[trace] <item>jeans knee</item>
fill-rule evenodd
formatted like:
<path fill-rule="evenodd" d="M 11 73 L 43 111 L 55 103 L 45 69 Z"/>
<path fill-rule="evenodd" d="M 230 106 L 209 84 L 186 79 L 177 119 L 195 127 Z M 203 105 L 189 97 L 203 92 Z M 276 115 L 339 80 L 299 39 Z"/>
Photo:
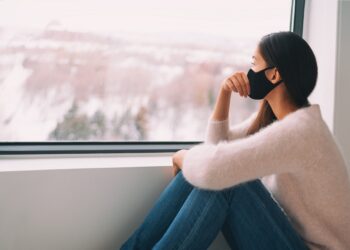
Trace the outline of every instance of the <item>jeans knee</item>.
<path fill-rule="evenodd" d="M 239 194 L 246 193 L 247 191 L 247 187 L 254 185 L 256 185 L 255 181 L 260 181 L 258 180 L 250 180 L 252 181 L 243 182 L 236 185 L 222 190 L 223 193 L 227 200 L 229 204 L 231 204 L 233 199 L 235 196 L 239 196 Z"/>

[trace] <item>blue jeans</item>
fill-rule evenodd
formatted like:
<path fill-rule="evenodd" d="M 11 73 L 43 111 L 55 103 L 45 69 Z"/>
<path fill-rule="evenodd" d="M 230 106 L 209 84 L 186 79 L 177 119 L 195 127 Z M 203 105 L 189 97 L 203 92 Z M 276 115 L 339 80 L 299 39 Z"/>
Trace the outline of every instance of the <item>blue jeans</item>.
<path fill-rule="evenodd" d="M 208 248 L 221 230 L 231 249 L 255 250 L 260 249 L 272 250 L 276 249 L 280 250 L 291 249 L 300 250 L 309 249 L 291 225 L 289 219 L 281 208 L 276 202 L 262 183 L 260 179 L 249 181 L 220 191 L 206 190 L 192 186 L 183 176 L 182 170 L 170 181 L 142 223 L 133 233 L 121 247 L 122 250 L 140 249 L 144 250 L 149 249 L 187 249 L 192 250 Z"/>

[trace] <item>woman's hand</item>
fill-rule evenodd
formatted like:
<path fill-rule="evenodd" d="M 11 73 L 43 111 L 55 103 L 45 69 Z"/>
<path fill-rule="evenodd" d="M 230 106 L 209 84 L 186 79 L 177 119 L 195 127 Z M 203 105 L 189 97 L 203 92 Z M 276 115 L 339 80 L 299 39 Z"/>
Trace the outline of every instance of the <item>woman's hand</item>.
<path fill-rule="evenodd" d="M 182 149 L 178 151 L 172 156 L 173 170 L 173 176 L 177 176 L 176 175 L 180 170 L 182 167 L 183 163 L 183 159 L 187 151 L 186 149 Z"/>
<path fill-rule="evenodd" d="M 222 88 L 226 91 L 230 92 L 231 91 L 237 92 L 241 95 L 239 96 L 244 96 L 245 98 L 250 94 L 250 90 L 249 81 L 247 76 L 245 72 L 237 72 L 232 75 L 224 80 L 222 84 Z"/>

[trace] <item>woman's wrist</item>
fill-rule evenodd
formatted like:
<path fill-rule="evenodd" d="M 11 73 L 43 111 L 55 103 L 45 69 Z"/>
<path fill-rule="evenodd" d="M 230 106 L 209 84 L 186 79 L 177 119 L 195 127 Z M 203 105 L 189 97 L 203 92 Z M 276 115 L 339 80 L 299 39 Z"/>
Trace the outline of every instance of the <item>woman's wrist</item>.
<path fill-rule="evenodd" d="M 214 109 L 212 113 L 211 118 L 213 120 L 224 120 L 228 118 L 231 95 L 231 92 L 233 91 L 228 91 L 222 86 L 221 85 Z"/>

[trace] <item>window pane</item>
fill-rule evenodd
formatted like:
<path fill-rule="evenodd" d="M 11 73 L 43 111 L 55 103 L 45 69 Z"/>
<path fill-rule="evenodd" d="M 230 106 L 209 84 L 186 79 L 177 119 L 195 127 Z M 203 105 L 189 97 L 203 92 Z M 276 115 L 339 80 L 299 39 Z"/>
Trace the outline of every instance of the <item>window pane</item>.
<path fill-rule="evenodd" d="M 252 54 L 259 39 L 267 33 L 289 29 L 291 0 L 216 0 L 191 0 L 164 1 L 158 0 L 113 0 L 109 1 L 99 0 L 2 0 L 0 4 L 0 141 L 94 140 L 105 141 L 154 140 L 158 141 L 203 140 L 206 124 L 214 105 L 220 85 L 224 78 L 238 70 L 248 71 Z M 240 122 L 257 108 L 258 102 L 232 93 L 230 120 L 231 124 Z"/>

